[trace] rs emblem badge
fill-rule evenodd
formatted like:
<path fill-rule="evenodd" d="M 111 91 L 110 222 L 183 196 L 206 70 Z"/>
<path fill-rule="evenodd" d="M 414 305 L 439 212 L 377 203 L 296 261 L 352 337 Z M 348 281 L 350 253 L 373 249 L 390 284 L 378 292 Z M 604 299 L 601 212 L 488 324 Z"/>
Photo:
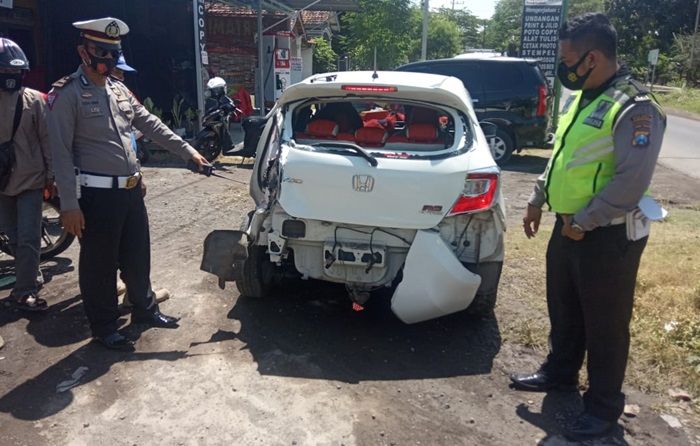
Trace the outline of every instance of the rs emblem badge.
<path fill-rule="evenodd" d="M 367 175 L 354 175 L 352 181 L 354 190 L 360 192 L 372 192 L 374 185 L 374 177 Z"/>

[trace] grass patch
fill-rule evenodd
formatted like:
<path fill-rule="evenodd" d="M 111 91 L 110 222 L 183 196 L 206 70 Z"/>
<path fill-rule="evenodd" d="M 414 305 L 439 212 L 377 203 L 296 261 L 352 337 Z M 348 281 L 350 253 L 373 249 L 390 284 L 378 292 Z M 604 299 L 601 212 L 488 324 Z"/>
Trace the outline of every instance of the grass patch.
<path fill-rule="evenodd" d="M 677 91 L 666 93 L 654 93 L 663 106 L 686 111 L 698 114 L 700 114 L 700 89 L 687 88 L 681 91 Z"/>
<path fill-rule="evenodd" d="M 700 225 L 700 209 L 672 209 L 667 222 L 654 224 L 648 244 L 643 256 L 638 277 L 633 320 L 631 326 L 631 349 L 626 382 L 645 391 L 664 393 L 671 387 L 680 387 L 696 395 L 700 395 Z M 519 227 L 512 225 L 508 235 L 504 279 L 500 293 L 503 297 L 498 308 L 504 339 L 537 349 L 546 351 L 549 326 L 547 316 L 545 293 L 545 253 L 552 226 L 548 220 L 534 240 L 527 240 Z"/>

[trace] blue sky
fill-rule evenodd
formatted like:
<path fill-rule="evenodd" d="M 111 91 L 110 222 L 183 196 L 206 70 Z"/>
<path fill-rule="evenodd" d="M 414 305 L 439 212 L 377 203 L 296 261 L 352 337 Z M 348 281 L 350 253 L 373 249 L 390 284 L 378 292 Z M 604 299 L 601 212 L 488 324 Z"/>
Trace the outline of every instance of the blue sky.
<path fill-rule="evenodd" d="M 468 9 L 475 15 L 481 18 L 490 18 L 493 14 L 497 0 L 454 0 L 455 9 Z M 453 4 L 453 0 L 429 0 L 429 4 L 431 8 L 447 7 L 451 8 Z M 414 0 L 415 3 L 420 3 L 420 0 Z"/>

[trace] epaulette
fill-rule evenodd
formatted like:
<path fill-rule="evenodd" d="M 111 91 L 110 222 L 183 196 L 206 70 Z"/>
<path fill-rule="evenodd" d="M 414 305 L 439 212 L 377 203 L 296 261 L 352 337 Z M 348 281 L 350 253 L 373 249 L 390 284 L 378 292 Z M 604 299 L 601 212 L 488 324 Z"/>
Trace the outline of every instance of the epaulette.
<path fill-rule="evenodd" d="M 61 88 L 70 83 L 73 79 L 70 75 L 68 75 L 56 81 L 51 85 L 54 87 Z"/>

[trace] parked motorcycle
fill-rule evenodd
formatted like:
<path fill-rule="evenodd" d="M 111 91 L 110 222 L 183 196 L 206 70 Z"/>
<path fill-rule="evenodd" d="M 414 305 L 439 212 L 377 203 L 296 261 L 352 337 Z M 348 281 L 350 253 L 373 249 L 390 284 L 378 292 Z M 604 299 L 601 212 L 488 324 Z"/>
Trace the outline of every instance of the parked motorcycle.
<path fill-rule="evenodd" d="M 233 142 L 229 130 L 230 117 L 233 115 L 239 117 L 243 114 L 237 106 L 237 100 L 232 100 L 226 96 L 226 84 L 224 80 L 218 76 L 209 80 L 207 84 L 209 95 L 207 100 L 206 113 L 203 118 L 202 130 L 196 135 L 192 143 L 195 149 L 210 162 L 214 161 L 222 152 L 230 150 L 233 146 Z"/>
<path fill-rule="evenodd" d="M 67 232 L 60 223 L 60 205 L 58 197 L 45 199 L 42 208 L 41 241 L 40 260 L 44 261 L 57 256 L 63 252 L 71 245 L 75 238 L 75 236 Z M 0 231 L 0 251 L 8 255 L 12 256 L 8 236 Z"/>

